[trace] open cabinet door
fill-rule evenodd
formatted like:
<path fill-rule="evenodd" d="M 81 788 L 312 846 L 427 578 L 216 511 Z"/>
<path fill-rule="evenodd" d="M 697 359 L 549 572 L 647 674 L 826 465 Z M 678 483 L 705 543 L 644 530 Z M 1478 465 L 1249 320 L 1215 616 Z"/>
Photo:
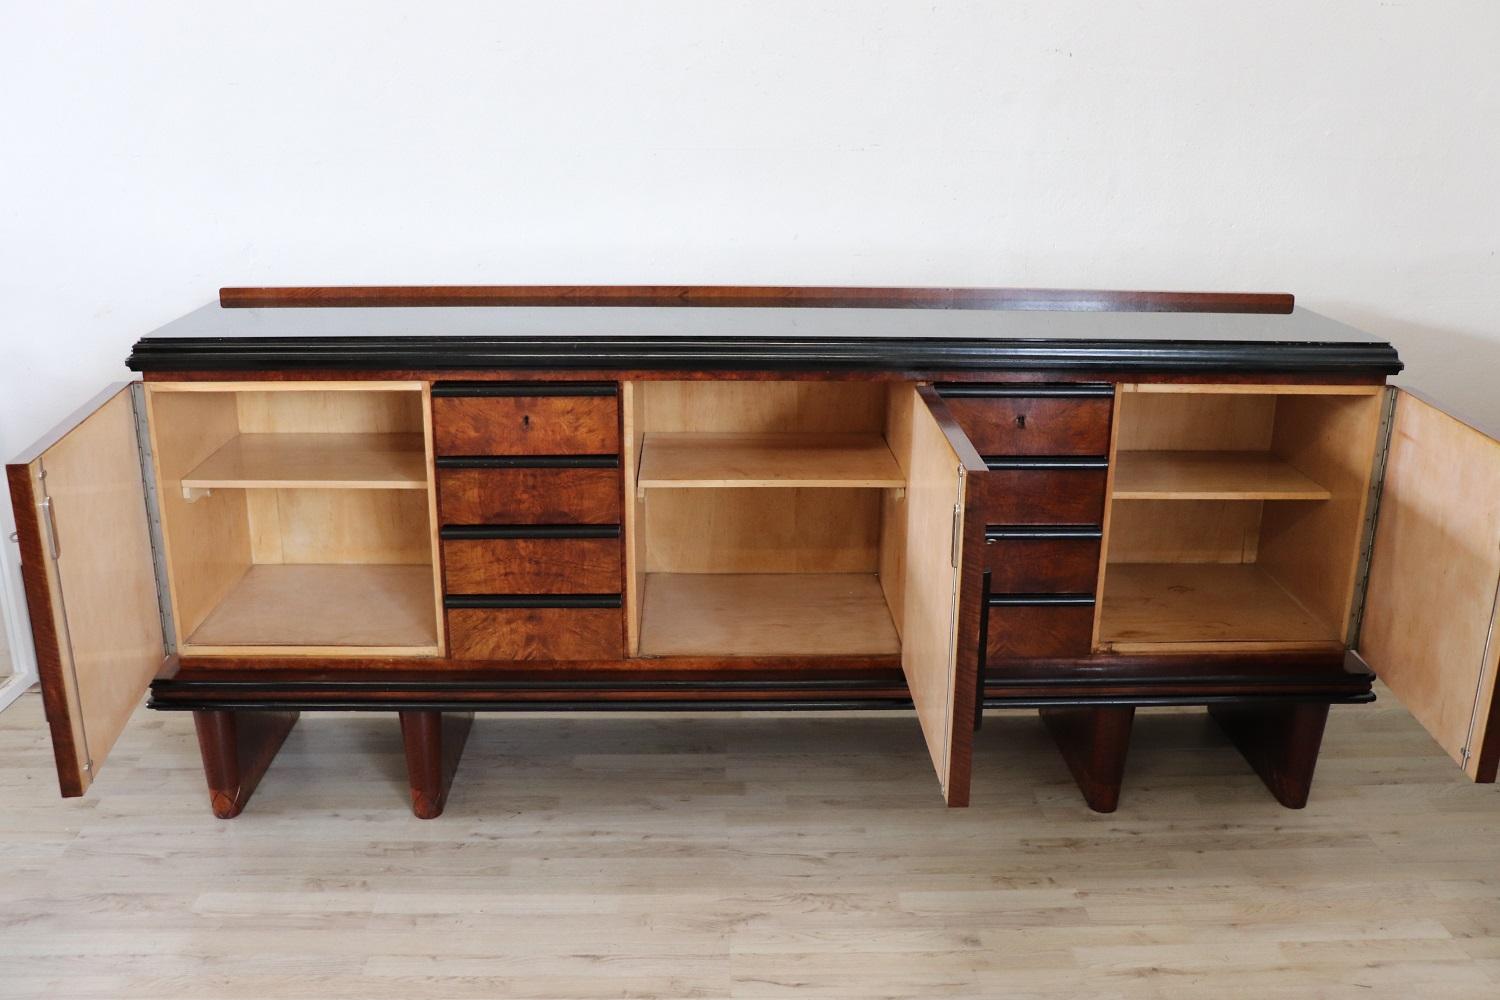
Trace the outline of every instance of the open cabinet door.
<path fill-rule="evenodd" d="M 1407 391 L 1398 390 L 1396 397 L 1358 649 L 1369 666 L 1472 779 L 1494 782 L 1500 749 L 1500 726 L 1495 718 L 1497 649 L 1496 614 L 1500 585 L 1500 442 Z"/>
<path fill-rule="evenodd" d="M 121 384 L 103 393 L 6 469 L 21 549 L 21 566 L 46 714 L 49 722 L 62 795 L 82 796 L 165 660 L 150 533 L 131 391 Z"/>
<path fill-rule="evenodd" d="M 978 663 L 977 636 L 978 597 L 964 586 L 966 541 L 973 524 L 965 517 L 970 473 L 984 470 L 983 462 L 931 386 L 913 388 L 904 401 L 909 410 L 909 442 L 904 442 L 907 497 L 902 643 L 902 666 L 920 724 L 948 806 L 968 805 Z M 973 605 L 974 622 L 960 621 L 960 608 Z"/>

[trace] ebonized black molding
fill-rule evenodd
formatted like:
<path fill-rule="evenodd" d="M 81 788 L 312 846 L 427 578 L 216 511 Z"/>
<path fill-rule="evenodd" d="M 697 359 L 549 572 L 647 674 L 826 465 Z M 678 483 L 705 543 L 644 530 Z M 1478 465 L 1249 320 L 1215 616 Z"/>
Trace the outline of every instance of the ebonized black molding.
<path fill-rule="evenodd" d="M 1108 457 L 1048 456 L 985 456 L 984 461 L 988 471 L 1040 470 L 1102 470 L 1108 468 Z"/>
<path fill-rule="evenodd" d="M 386 336 L 380 337 L 290 337 L 200 338 L 146 337 L 137 342 L 126 363 L 134 371 L 266 371 L 307 369 L 400 370 L 489 369 L 903 371 L 907 372 L 1052 370 L 1184 373 L 1331 373 L 1392 376 L 1402 369 L 1394 347 L 1383 343 L 1123 340 L 886 338 L 862 340 L 847 338 L 557 337 L 477 337 Z"/>
<path fill-rule="evenodd" d="M 585 468 L 614 469 L 620 467 L 620 459 L 614 455 L 561 455 L 557 456 L 440 456 L 434 459 L 435 466 L 440 469 L 483 468 L 509 469 L 524 468 Z"/>
<path fill-rule="evenodd" d="M 432 397 L 601 397 L 618 395 L 618 382 L 572 382 L 550 381 L 528 382 L 483 382 L 441 381 L 433 384 L 431 391 Z"/>
<path fill-rule="evenodd" d="M 532 608 L 611 609 L 622 607 L 622 598 L 619 594 L 544 595 L 445 595 L 444 607 L 451 610 L 468 609 L 513 609 Z"/>
<path fill-rule="evenodd" d="M 621 537 L 621 525 L 582 525 L 565 524 L 561 525 L 446 525 L 440 528 L 440 539 L 447 540 L 545 539 L 611 539 Z"/>
<path fill-rule="evenodd" d="M 1031 383 L 1009 384 L 957 383 L 940 383 L 935 386 L 940 396 L 952 398 L 1035 398 L 1042 397 L 1065 398 L 1082 398 L 1113 397 L 1115 389 L 1112 383 Z"/>
<path fill-rule="evenodd" d="M 989 607 L 1031 606 L 1091 606 L 1095 604 L 1095 595 L 1085 593 L 1073 594 L 987 594 L 986 602 Z"/>
<path fill-rule="evenodd" d="M 986 525 L 984 537 L 987 543 L 1005 540 L 1100 540 L 1103 536 L 1100 526 L 1084 525 Z"/>

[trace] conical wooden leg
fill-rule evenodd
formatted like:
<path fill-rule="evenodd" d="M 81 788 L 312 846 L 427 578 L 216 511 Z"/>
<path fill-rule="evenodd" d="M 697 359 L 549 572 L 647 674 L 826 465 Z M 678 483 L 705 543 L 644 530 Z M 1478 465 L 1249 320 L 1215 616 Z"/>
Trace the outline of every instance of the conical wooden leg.
<path fill-rule="evenodd" d="M 1281 804 L 1298 810 L 1307 804 L 1329 709 L 1328 703 L 1295 703 L 1288 705 L 1210 705 L 1210 713 Z"/>
<path fill-rule="evenodd" d="M 239 815 L 299 717 L 296 711 L 258 711 L 198 710 L 193 713 L 213 812 L 217 818 L 230 819 Z"/>
<path fill-rule="evenodd" d="M 1089 807 L 1098 813 L 1114 812 L 1118 805 L 1135 710 L 1134 706 L 1111 706 L 1095 708 L 1042 708 L 1040 714 L 1064 758 Z"/>
<path fill-rule="evenodd" d="M 419 818 L 430 819 L 440 816 L 473 721 L 473 712 L 449 713 L 425 710 L 412 710 L 399 713 L 409 781 L 413 813 Z"/>

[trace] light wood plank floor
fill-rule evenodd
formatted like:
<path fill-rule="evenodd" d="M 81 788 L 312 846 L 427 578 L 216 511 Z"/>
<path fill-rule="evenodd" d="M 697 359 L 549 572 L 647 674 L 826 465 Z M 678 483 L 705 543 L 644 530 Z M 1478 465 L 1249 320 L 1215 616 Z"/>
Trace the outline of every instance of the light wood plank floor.
<path fill-rule="evenodd" d="M 989 717 L 978 741 L 973 808 L 945 811 L 911 717 L 480 717 L 445 817 L 425 823 L 407 813 L 395 718 L 384 716 L 305 716 L 242 818 L 222 823 L 209 815 L 189 716 L 141 712 L 85 800 L 58 799 L 38 696 L 30 693 L 0 719 L 0 997 L 123 998 L 859 997 L 1482 998 L 1500 996 L 1500 792 L 1468 784 L 1388 696 L 1375 707 L 1334 709 L 1311 805 L 1300 813 L 1278 808 L 1202 714 L 1146 712 L 1140 717 L 1121 811 L 1109 817 L 1088 813 L 1033 713 Z"/>

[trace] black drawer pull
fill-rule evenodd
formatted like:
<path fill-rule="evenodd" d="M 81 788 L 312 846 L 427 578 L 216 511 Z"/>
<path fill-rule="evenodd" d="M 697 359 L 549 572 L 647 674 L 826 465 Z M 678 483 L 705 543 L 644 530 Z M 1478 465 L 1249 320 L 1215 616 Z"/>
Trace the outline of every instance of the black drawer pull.
<path fill-rule="evenodd" d="M 562 608 L 580 609 L 597 608 L 610 609 L 622 607 L 621 595 L 594 594 L 590 595 L 448 595 L 444 597 L 444 607 L 451 610 L 470 609 L 517 609 Z"/>
<path fill-rule="evenodd" d="M 1094 398 L 1113 397 L 1115 390 L 1111 383 L 939 383 L 935 386 L 941 396 L 952 398 L 1039 398 L 1044 397 L 1059 398 Z"/>
<path fill-rule="evenodd" d="M 990 607 L 1037 606 L 1093 606 L 1096 602 L 1094 594 L 989 594 L 986 604 Z"/>
<path fill-rule="evenodd" d="M 440 469 L 483 468 L 515 469 L 526 468 L 584 468 L 611 469 L 620 467 L 620 459 L 614 455 L 554 455 L 550 456 L 440 456 L 435 459 L 435 466 Z"/>
<path fill-rule="evenodd" d="M 606 525 L 445 525 L 440 530 L 440 539 L 447 540 L 545 539 L 611 539 L 621 537 L 620 524 Z"/>
<path fill-rule="evenodd" d="M 1108 468 L 1108 457 L 1040 456 L 985 456 L 984 461 L 988 471 L 1039 470 L 1100 470 Z"/>
<path fill-rule="evenodd" d="M 613 382 L 563 382 L 501 382 L 446 381 L 434 383 L 430 394 L 434 397 L 470 397 L 613 396 L 618 395 L 618 384 Z"/>
<path fill-rule="evenodd" d="M 1085 525 L 988 525 L 985 529 L 985 542 L 990 543 L 1005 540 L 1102 540 L 1102 530 L 1099 526 Z"/>

